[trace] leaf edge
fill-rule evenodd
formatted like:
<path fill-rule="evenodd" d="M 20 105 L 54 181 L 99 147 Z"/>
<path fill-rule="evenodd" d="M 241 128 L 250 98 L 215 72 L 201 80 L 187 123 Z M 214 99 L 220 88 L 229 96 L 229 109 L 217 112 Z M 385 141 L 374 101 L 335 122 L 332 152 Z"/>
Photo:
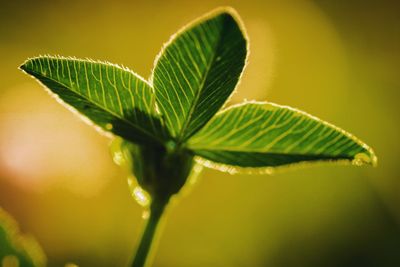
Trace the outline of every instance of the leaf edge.
<path fill-rule="evenodd" d="M 360 139 L 354 135 L 333 124 L 319 118 L 299 109 L 285 105 L 281 105 L 267 101 L 261 101 L 251 100 L 236 104 L 222 110 L 215 115 L 216 116 L 235 108 L 248 104 L 264 105 L 267 104 L 273 107 L 289 109 L 290 110 L 318 121 L 328 127 L 331 127 L 352 140 L 369 153 L 367 155 L 363 152 L 357 153 L 352 159 L 325 159 L 309 161 L 304 161 L 271 167 L 246 167 L 221 163 L 207 159 L 201 156 L 196 154 L 196 149 L 199 150 L 199 146 L 198 148 L 190 146 L 190 141 L 188 144 L 188 148 L 196 155 L 194 159 L 197 162 L 208 168 L 214 169 L 232 174 L 242 173 L 247 174 L 270 174 L 285 169 L 304 166 L 326 163 L 337 163 L 341 165 L 354 165 L 358 166 L 365 165 L 370 165 L 373 167 L 377 167 L 378 163 L 378 159 L 373 149 Z M 368 160 L 365 159 L 365 154 L 370 159 Z M 208 151 L 213 149 L 204 149 Z M 252 151 L 256 153 L 260 151 Z"/>

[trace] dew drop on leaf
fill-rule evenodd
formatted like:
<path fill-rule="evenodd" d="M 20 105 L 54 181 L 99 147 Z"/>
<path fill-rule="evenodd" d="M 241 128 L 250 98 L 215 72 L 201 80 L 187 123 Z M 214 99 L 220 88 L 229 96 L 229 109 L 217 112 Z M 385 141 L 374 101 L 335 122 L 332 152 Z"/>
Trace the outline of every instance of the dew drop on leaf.
<path fill-rule="evenodd" d="M 134 177 L 130 176 L 129 178 L 128 176 L 128 185 L 132 196 L 136 201 L 138 204 L 144 207 L 145 207 L 149 206 L 151 199 L 150 195 L 138 185 L 137 184 L 136 180 Z"/>
<path fill-rule="evenodd" d="M 122 139 L 120 138 L 114 138 L 110 144 L 110 150 L 112 158 L 115 164 L 116 164 L 123 167 L 127 165 L 126 159 L 123 152 L 122 147 L 121 149 Z"/>
<path fill-rule="evenodd" d="M 150 203 L 150 198 L 147 192 L 143 190 L 140 186 L 136 186 L 133 191 L 133 195 L 135 199 L 141 206 L 145 207 L 149 205 Z"/>
<path fill-rule="evenodd" d="M 150 213 L 149 210 L 144 210 L 142 214 L 142 219 L 148 219 L 150 217 Z"/>
<path fill-rule="evenodd" d="M 112 156 L 113 160 L 117 165 L 122 166 L 125 164 L 125 161 L 122 151 L 118 150 L 120 151 L 113 151 L 113 155 Z"/>
<path fill-rule="evenodd" d="M 266 169 L 264 170 L 266 174 L 271 175 L 273 174 L 275 170 L 273 169 L 275 168 L 270 167 L 266 167 L 268 168 L 264 168 Z"/>
<path fill-rule="evenodd" d="M 370 164 L 374 166 L 377 164 L 377 158 L 374 156 L 367 155 L 366 153 L 359 153 L 357 154 L 356 154 L 352 162 L 353 165 L 359 166 L 367 164 Z"/>
<path fill-rule="evenodd" d="M 112 130 L 113 129 L 113 125 L 111 123 L 107 123 L 105 126 L 106 129 L 108 130 Z"/>
<path fill-rule="evenodd" d="M 200 164 L 196 163 L 193 167 L 191 172 L 188 178 L 188 182 L 191 186 L 192 185 L 196 184 L 203 169 L 203 166 Z"/>

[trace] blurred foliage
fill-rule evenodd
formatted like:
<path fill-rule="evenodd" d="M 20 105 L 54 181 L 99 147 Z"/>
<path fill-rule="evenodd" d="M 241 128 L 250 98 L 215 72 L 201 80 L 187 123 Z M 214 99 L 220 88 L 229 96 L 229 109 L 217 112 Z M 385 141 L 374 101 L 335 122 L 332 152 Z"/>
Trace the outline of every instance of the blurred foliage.
<path fill-rule="evenodd" d="M 2 267 L 13 267 L 17 266 L 24 267 L 40 267 L 45 266 L 46 259 L 44 253 L 39 245 L 32 237 L 23 235 L 19 232 L 18 225 L 5 211 L 0 208 L 0 262 Z"/>
<path fill-rule="evenodd" d="M 205 169 L 200 180 L 183 201 L 171 208 L 154 266 L 272 266 L 276 267 L 365 266 L 394 267 L 400 265 L 400 190 L 398 157 L 400 129 L 398 122 L 400 87 L 400 5 L 396 1 L 384 0 L 359 1 L 308 0 L 258 1 L 61 1 L 0 1 L 0 124 L 0 205 L 7 209 L 20 223 L 22 228 L 36 237 L 48 256 L 49 266 L 61 266 L 66 262 L 75 262 L 80 266 L 124 266 L 128 261 L 141 225 L 141 207 L 132 200 L 125 178 L 127 173 L 112 164 L 107 145 L 108 141 L 57 105 L 39 86 L 28 81 L 16 68 L 28 57 L 41 54 L 57 54 L 104 59 L 126 65 L 147 78 L 160 45 L 180 26 L 217 6 L 231 5 L 240 13 L 248 30 L 251 52 L 247 69 L 232 103 L 241 102 L 244 97 L 281 103 L 299 108 L 348 130 L 375 148 L 380 160 L 377 168 L 324 166 L 267 176 L 228 175 Z"/>

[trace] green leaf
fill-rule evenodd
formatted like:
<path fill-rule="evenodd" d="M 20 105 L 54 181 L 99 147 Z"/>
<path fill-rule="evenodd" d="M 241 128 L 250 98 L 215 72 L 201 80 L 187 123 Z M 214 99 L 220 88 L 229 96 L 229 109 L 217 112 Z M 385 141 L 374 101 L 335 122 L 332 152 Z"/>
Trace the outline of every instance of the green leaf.
<path fill-rule="evenodd" d="M 40 246 L 32 237 L 21 234 L 16 223 L 13 218 L 0 208 L 0 262 L 1 266 L 10 266 L 33 267 L 41 267 L 46 265 L 46 258 Z"/>
<path fill-rule="evenodd" d="M 68 104 L 106 131 L 111 132 L 133 142 L 140 143 L 162 143 L 166 140 L 168 135 L 164 129 L 162 122 L 156 111 L 153 90 L 149 84 L 140 77 L 128 69 L 113 64 L 91 61 L 60 57 L 43 56 L 27 60 L 20 68 L 36 78 L 55 94 L 57 98 Z"/>
<path fill-rule="evenodd" d="M 294 109 L 269 103 L 247 103 L 232 107 L 218 114 L 200 131 L 189 140 L 189 147 L 198 155 L 205 159 L 204 163 L 209 166 L 214 167 L 233 172 L 238 171 L 242 168 L 252 171 L 257 168 L 272 167 L 303 162 L 324 161 L 334 161 L 343 160 L 352 162 L 358 165 L 363 163 L 376 164 L 376 158 L 371 149 L 355 137 L 334 126 L 312 116 Z"/>
<path fill-rule="evenodd" d="M 247 53 L 247 42 L 237 17 L 231 9 L 223 9 L 209 14 L 184 28 L 171 38 L 160 53 L 153 72 L 152 79 L 159 108 L 173 137 L 179 142 L 186 140 L 208 122 L 213 115 L 221 108 L 233 91 L 239 80 L 246 61 Z"/>

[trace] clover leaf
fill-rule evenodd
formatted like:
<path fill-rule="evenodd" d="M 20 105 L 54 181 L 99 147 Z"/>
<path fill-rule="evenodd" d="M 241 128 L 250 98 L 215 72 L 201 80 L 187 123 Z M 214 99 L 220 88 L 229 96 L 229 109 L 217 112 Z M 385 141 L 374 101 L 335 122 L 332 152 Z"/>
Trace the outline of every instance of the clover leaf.
<path fill-rule="evenodd" d="M 324 161 L 352 162 L 357 165 L 376 163 L 376 157 L 371 148 L 352 135 L 317 118 L 295 109 L 266 102 L 248 102 L 228 108 L 224 106 L 239 82 L 248 57 L 248 42 L 240 18 L 232 8 L 222 8 L 214 11 L 179 30 L 164 46 L 156 59 L 151 78 L 147 81 L 127 68 L 105 62 L 56 56 L 41 56 L 27 60 L 20 68 L 37 79 L 60 101 L 102 132 L 122 137 L 121 150 L 129 163 L 140 187 L 151 196 L 150 217 L 132 266 L 143 266 L 150 249 L 156 226 L 170 198 L 181 190 L 192 170 L 196 161 L 208 167 L 231 172 L 272 172 L 276 167 Z"/>

